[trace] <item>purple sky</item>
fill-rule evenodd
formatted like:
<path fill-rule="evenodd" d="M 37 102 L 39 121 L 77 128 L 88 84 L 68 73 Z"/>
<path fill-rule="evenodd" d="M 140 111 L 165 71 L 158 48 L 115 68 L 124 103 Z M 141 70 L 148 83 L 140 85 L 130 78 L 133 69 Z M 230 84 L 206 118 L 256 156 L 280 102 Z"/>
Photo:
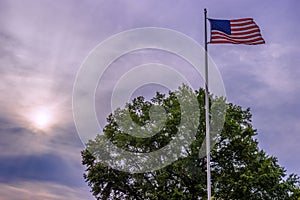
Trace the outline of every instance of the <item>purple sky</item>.
<path fill-rule="evenodd" d="M 252 16 L 261 28 L 266 44 L 257 46 L 227 45 L 209 45 L 209 52 L 222 74 L 229 102 L 251 108 L 253 116 L 253 125 L 258 131 L 259 146 L 269 154 L 278 158 L 280 164 L 290 172 L 300 174 L 300 133 L 300 78 L 300 57 L 299 42 L 300 28 L 298 24 L 300 2 L 296 0 L 261 1 L 255 0 L 237 0 L 217 1 L 181 0 L 177 1 L 169 0 L 162 1 L 156 0 L 93 0 L 79 1 L 63 0 L 58 2 L 50 0 L 29 0 L 25 1 L 9 0 L 0 0 L 0 89 L 1 93 L 0 106 L 0 195 L 3 200 L 31 199 L 60 200 L 70 199 L 79 200 L 92 198 L 82 177 L 83 171 L 81 164 L 80 152 L 83 148 L 76 131 L 72 116 L 72 89 L 76 74 L 83 60 L 96 45 L 108 37 L 125 30 L 142 27 L 160 27 L 172 29 L 184 33 L 203 45 L 203 8 L 208 8 L 208 17 L 228 19 Z M 170 65 L 175 64 L 172 56 L 163 56 L 158 52 L 141 51 L 120 59 L 113 64 L 115 68 L 123 69 L 140 62 L 158 61 L 166 62 Z M 51 118 L 47 127 L 39 128 L 34 118 L 40 110 L 46 110 Z M 117 76 L 113 71 L 107 71 L 107 81 L 112 80 Z M 103 87 L 98 90 L 97 98 L 106 92 L 107 88 Z M 104 119 L 106 112 L 100 113 L 100 121 Z M 193 81 L 195 85 L 201 85 L 198 79 Z M 184 66 L 188 74 L 190 66 Z M 186 65 L 178 60 L 177 64 Z"/>

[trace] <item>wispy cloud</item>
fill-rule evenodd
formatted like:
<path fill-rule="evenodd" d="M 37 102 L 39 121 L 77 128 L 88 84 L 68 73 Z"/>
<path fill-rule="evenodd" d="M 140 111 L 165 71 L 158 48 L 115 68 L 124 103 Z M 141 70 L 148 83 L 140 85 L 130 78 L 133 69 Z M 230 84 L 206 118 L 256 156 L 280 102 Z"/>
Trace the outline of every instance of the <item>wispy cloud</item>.
<path fill-rule="evenodd" d="M 36 0 L 21 1 L 1 0 L 0 5 L 0 96 L 0 159 L 10 159 L 3 172 L 10 167 L 19 170 L 19 175 L 11 176 L 17 178 L 8 184 L 9 177 L 3 175 L 4 182 L 0 185 L 1 199 L 44 199 L 48 200 L 87 199 L 90 195 L 81 189 L 59 179 L 41 179 L 42 173 L 56 174 L 65 173 L 66 177 L 74 175 L 78 185 L 83 184 L 82 175 L 83 169 L 80 163 L 80 151 L 83 147 L 76 133 L 72 119 L 71 100 L 72 89 L 76 73 L 89 51 L 106 38 L 121 31 L 137 27 L 154 26 L 174 29 L 190 36 L 203 44 L 203 8 L 208 7 L 210 17 L 222 18 L 255 17 L 268 44 L 255 47 L 222 45 L 210 46 L 209 51 L 220 70 L 224 79 L 229 101 L 253 109 L 254 126 L 258 128 L 261 147 L 271 154 L 278 156 L 280 161 L 292 171 L 300 173 L 297 158 L 300 153 L 297 145 L 299 141 L 299 111 L 300 86 L 299 79 L 300 73 L 299 62 L 299 26 L 295 26 L 298 15 L 299 0 L 283 1 L 248 1 L 228 0 L 224 5 L 217 1 L 178 1 L 168 0 L 164 1 L 104 0 L 95 1 L 89 0 L 75 3 L 71 0 L 65 0 L 59 3 L 49 0 L 42 1 Z M 106 79 L 98 91 L 96 101 L 107 98 L 113 86 L 112 80 L 116 80 L 132 66 L 146 62 L 158 62 L 174 66 L 182 73 L 187 75 L 195 86 L 203 85 L 201 80 L 193 77 L 193 71 L 183 62 L 171 56 L 157 52 L 138 52 L 135 54 L 126 56 L 116 61 L 106 73 Z M 30 117 L 41 106 L 46 106 L 53 110 L 53 121 L 47 130 L 37 130 Z M 51 168 L 43 167 L 37 179 L 30 179 L 30 174 L 35 167 L 30 165 L 31 160 L 35 165 L 48 163 Z M 103 116 L 102 124 L 107 113 L 108 104 L 99 105 L 104 111 L 97 112 Z M 61 162 L 63 166 L 60 171 L 56 171 L 55 162 Z M 19 168 L 15 166 L 16 160 L 21 160 Z M 22 171 L 26 167 L 27 174 Z M 48 155 L 50 160 L 44 160 Z"/>
<path fill-rule="evenodd" d="M 69 199 L 76 200 L 89 200 L 93 199 L 87 188 L 72 188 L 67 186 L 49 182 L 42 182 L 38 181 L 34 182 L 28 182 L 19 182 L 12 184 L 0 184 L 0 192 L 2 200 L 42 200 L 40 199 L 47 200 L 71 200 Z"/>

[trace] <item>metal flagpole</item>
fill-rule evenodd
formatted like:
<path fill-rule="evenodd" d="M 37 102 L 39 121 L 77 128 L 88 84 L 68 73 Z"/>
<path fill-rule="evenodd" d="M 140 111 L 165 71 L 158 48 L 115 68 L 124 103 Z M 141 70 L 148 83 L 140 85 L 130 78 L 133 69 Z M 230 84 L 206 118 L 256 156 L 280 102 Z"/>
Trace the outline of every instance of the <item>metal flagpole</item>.
<path fill-rule="evenodd" d="M 208 56 L 207 49 L 208 51 L 207 32 L 207 11 L 205 7 L 204 12 L 204 16 L 205 20 L 204 24 L 205 28 L 205 93 L 206 119 L 206 147 L 207 167 L 207 199 L 210 200 L 211 200 L 211 173 L 210 164 L 210 134 L 209 115 L 209 100 L 208 81 Z"/>

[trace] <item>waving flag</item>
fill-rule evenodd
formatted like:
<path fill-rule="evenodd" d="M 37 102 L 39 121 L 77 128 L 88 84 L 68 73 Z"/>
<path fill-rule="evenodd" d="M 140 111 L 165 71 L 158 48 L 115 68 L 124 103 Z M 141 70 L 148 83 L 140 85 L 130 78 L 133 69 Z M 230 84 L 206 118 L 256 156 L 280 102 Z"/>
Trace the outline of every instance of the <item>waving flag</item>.
<path fill-rule="evenodd" d="M 256 23 L 254 22 L 252 18 L 243 18 L 241 19 L 224 20 L 214 19 L 209 19 L 211 27 L 211 39 L 210 43 L 215 44 L 242 44 L 251 45 L 264 44 L 265 42 L 261 35 L 260 30 Z"/>
<path fill-rule="evenodd" d="M 208 85 L 209 81 L 208 80 L 209 76 L 208 69 L 208 44 L 240 44 L 253 45 L 264 44 L 265 42 L 260 32 L 259 28 L 252 18 L 246 18 L 227 20 L 213 19 L 207 18 L 207 12 L 206 7 L 204 10 L 204 30 L 205 56 L 205 109 L 205 113 L 206 123 L 205 121 L 206 129 L 206 144 L 207 174 L 207 199 L 211 199 L 211 167 L 210 146 L 211 138 L 210 134 L 209 105 L 209 96 Z M 210 21 L 211 33 L 211 39 L 209 43 L 207 40 L 207 19 Z"/>

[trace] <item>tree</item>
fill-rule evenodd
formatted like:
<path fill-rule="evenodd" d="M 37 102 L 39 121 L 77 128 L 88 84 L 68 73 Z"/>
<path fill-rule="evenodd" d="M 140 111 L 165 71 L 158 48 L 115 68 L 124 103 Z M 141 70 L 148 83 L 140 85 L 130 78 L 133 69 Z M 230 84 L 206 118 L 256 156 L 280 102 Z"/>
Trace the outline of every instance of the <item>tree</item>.
<path fill-rule="evenodd" d="M 88 141 L 86 149 L 82 151 L 82 162 L 86 167 L 85 179 L 88 183 L 94 196 L 98 199 L 147 199 L 151 200 L 188 199 L 206 199 L 206 159 L 203 155 L 203 149 L 202 144 L 205 138 L 205 115 L 204 100 L 205 94 L 202 89 L 194 92 L 186 86 L 181 86 L 178 91 L 170 92 L 168 96 L 158 93 L 151 101 L 147 101 L 142 97 L 135 98 L 131 104 L 127 104 L 126 109 L 119 109 L 108 117 L 108 122 L 104 130 L 104 136 L 98 135 L 95 140 Z M 278 199 L 300 200 L 300 194 L 299 177 L 294 174 L 287 176 L 284 169 L 279 166 L 276 158 L 268 155 L 258 148 L 258 141 L 253 137 L 258 134 L 252 126 L 250 109 L 244 110 L 240 107 L 227 102 L 226 109 L 225 122 L 219 134 L 214 138 L 215 144 L 211 152 L 212 174 L 212 193 L 215 199 L 229 199 L 236 200 L 247 199 L 254 200 L 258 199 L 270 200 Z M 155 151 L 169 144 L 179 130 L 190 128 L 197 124 L 195 137 L 188 147 L 180 150 L 175 162 L 160 169 L 138 173 L 133 173 L 129 170 L 118 170 L 117 165 L 128 165 L 135 161 L 129 157 L 122 157 L 117 153 L 113 154 L 113 162 L 106 163 L 102 160 L 109 157 L 110 147 L 105 146 L 105 137 L 117 147 L 132 152 L 145 153 Z M 182 126 L 181 122 L 185 120 L 180 105 L 184 101 L 191 102 L 191 95 L 196 95 L 198 103 L 199 114 L 198 123 L 192 121 Z M 167 153 L 165 156 L 155 157 L 146 164 L 150 166 L 158 159 L 162 160 L 173 155 Z M 217 129 L 220 128 L 221 114 L 211 120 L 211 124 L 216 124 Z M 156 114 L 155 110 L 164 108 L 165 118 Z M 210 98 L 214 101 L 223 105 L 225 101 L 220 98 Z M 158 131 L 153 136 L 146 135 L 150 131 Z M 136 132 L 136 125 L 146 127 Z M 131 130 L 143 136 L 128 134 Z M 130 118 L 134 123 L 126 121 Z M 184 98 L 180 101 L 179 95 Z M 153 122 L 156 126 L 152 127 Z"/>

